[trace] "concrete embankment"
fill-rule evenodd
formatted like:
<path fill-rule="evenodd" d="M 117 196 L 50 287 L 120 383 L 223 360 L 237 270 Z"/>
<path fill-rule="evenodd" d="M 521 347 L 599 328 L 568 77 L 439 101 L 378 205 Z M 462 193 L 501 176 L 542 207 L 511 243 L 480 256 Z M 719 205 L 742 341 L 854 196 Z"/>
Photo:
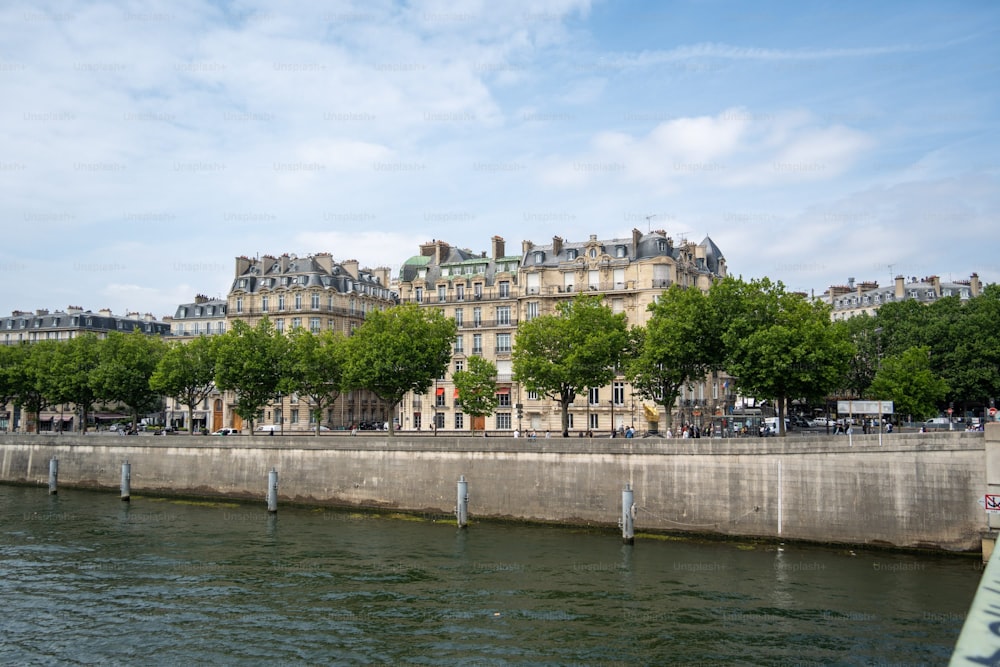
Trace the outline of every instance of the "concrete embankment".
<path fill-rule="evenodd" d="M 269 469 L 279 471 L 279 501 L 350 507 L 374 507 L 404 511 L 452 514 L 456 503 L 456 482 L 462 474 L 468 479 L 471 517 L 614 526 L 620 515 L 621 489 L 629 482 L 635 490 L 637 531 L 670 531 L 978 552 L 981 532 L 987 527 L 983 499 L 987 491 L 987 442 L 1000 443 L 1000 424 L 990 424 L 987 433 L 939 433 L 874 436 L 788 439 L 698 440 L 609 439 L 605 440 L 420 437 L 369 435 L 362 437 L 133 437 L 6 434 L 0 438 L 0 482 L 47 485 L 51 457 L 59 460 L 59 486 L 118 490 L 124 460 L 130 461 L 132 494 L 223 496 L 264 501 Z"/>

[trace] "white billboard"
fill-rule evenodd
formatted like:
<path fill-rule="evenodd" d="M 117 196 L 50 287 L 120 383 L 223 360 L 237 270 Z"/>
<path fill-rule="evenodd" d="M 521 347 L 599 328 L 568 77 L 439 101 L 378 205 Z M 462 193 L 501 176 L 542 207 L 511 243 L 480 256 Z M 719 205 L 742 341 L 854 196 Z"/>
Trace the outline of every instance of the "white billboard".
<path fill-rule="evenodd" d="M 873 415 L 894 414 L 894 410 L 893 401 L 863 400 L 841 400 L 837 402 L 837 410 L 838 414 L 868 414 Z"/>

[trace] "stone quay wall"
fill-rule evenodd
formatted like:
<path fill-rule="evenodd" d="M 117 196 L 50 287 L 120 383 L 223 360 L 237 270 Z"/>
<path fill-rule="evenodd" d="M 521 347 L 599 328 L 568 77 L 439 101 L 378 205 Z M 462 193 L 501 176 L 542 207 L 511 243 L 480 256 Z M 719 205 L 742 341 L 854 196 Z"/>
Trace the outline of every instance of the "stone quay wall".
<path fill-rule="evenodd" d="M 610 527 L 618 525 L 623 485 L 631 483 L 637 508 L 636 531 L 675 532 L 955 551 L 980 551 L 982 530 L 986 529 L 987 447 L 992 442 L 1000 452 L 1000 425 L 988 423 L 986 433 L 943 432 L 860 436 L 729 439 L 559 439 L 431 437 L 402 433 L 391 439 L 386 434 L 302 436 L 150 436 L 11 434 L 0 436 L 0 482 L 48 485 L 49 459 L 57 458 L 59 486 L 119 490 L 123 461 L 131 463 L 131 494 L 226 497 L 264 502 L 269 470 L 279 471 L 279 502 L 450 515 L 455 511 L 458 477 L 468 480 L 471 519 L 498 519 Z"/>

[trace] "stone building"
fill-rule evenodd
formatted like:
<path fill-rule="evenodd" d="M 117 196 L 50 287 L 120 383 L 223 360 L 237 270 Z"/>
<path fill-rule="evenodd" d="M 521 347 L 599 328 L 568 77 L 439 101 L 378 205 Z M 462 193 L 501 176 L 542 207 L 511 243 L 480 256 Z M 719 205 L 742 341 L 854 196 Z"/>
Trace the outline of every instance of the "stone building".
<path fill-rule="evenodd" d="M 266 316 L 279 332 L 288 332 L 295 328 L 304 327 L 315 333 L 330 330 L 349 334 L 363 323 L 368 313 L 397 305 L 397 293 L 391 288 L 389 267 L 361 268 L 355 259 L 335 262 L 329 252 L 303 256 L 285 253 L 279 256 L 267 255 L 252 259 L 244 256 L 236 258 L 235 276 L 225 304 L 229 328 L 236 319 L 254 326 Z M 352 391 L 340 397 L 322 418 L 321 425 L 333 429 L 346 429 L 356 424 L 382 424 L 390 418 L 390 408 L 369 391 Z M 307 403 L 294 395 L 284 397 L 263 412 L 261 425 L 276 425 L 287 431 L 308 431 L 316 427 Z M 239 429 L 243 427 L 242 421 L 233 409 L 233 401 L 231 397 L 223 403 L 223 426 Z"/>
<path fill-rule="evenodd" d="M 560 432 L 558 404 L 525 390 L 512 380 L 512 349 L 518 322 L 554 312 L 558 303 L 583 292 L 601 295 L 614 312 L 625 312 L 631 325 L 643 325 L 648 319 L 647 306 L 673 284 L 705 290 L 726 274 L 725 258 L 708 236 L 700 243 L 675 241 L 662 230 L 646 233 L 634 230 L 629 238 L 599 239 L 594 235 L 583 241 L 568 241 L 556 235 L 548 245 L 524 241 L 518 254 L 507 253 L 504 238 L 493 236 L 490 253 L 457 248 L 439 239 L 420 245 L 420 252 L 403 263 L 399 278 L 400 301 L 441 309 L 446 316 L 454 318 L 458 326 L 450 368 L 427 395 L 409 395 L 400 406 L 397 416 L 402 429 L 466 431 L 472 428 L 500 431 L 525 430 Z M 570 408 L 570 428 L 576 432 L 590 430 L 606 433 L 628 425 L 645 426 L 648 418 L 662 425 L 666 419 L 650 404 L 645 406 L 621 376 L 608 387 L 593 387 Z M 470 354 L 485 357 L 497 366 L 499 407 L 493 416 L 474 425 L 456 404 L 456 391 L 450 376 L 463 368 Z M 725 405 L 728 395 L 721 379 L 708 378 L 680 399 L 676 416 L 702 423 Z"/>
<path fill-rule="evenodd" d="M 977 273 L 973 273 L 968 281 L 942 281 L 937 275 L 923 278 L 896 276 L 892 285 L 881 287 L 875 281 L 855 283 L 854 278 L 849 278 L 847 285 L 839 285 L 828 288 L 819 299 L 832 307 L 831 316 L 832 320 L 843 320 L 865 313 L 873 316 L 881 305 L 895 301 L 914 300 L 924 303 L 929 303 L 945 297 L 956 296 L 963 301 L 979 295 L 982 286 Z"/>

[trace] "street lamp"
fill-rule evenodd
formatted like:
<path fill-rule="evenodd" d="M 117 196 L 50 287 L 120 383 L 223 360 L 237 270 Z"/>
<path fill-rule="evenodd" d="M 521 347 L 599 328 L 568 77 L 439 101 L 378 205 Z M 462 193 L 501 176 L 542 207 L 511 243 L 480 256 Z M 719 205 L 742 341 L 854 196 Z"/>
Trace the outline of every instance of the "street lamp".
<path fill-rule="evenodd" d="M 615 403 L 613 398 L 609 401 L 611 406 L 611 437 L 614 437 L 616 432 L 615 426 L 614 415 L 614 411 Z"/>

